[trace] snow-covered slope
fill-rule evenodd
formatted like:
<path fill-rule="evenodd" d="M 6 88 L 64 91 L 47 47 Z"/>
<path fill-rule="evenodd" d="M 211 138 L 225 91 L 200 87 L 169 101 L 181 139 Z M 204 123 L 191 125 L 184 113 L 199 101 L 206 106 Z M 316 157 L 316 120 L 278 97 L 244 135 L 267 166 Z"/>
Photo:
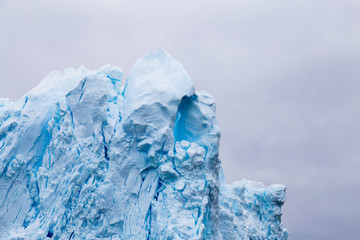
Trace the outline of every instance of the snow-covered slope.
<path fill-rule="evenodd" d="M 16 102 L 0 99 L 0 239 L 230 239 L 286 239 L 288 234 L 280 222 L 280 208 L 285 200 L 285 187 L 281 185 L 266 187 L 259 183 L 245 180 L 228 185 L 220 181 L 219 141 L 220 131 L 216 121 L 214 100 L 208 93 L 195 91 L 192 81 L 181 65 L 161 48 L 136 61 L 124 87 L 120 87 L 123 75 L 121 69 L 108 65 L 95 72 L 82 68 L 50 73 L 39 85 Z"/>

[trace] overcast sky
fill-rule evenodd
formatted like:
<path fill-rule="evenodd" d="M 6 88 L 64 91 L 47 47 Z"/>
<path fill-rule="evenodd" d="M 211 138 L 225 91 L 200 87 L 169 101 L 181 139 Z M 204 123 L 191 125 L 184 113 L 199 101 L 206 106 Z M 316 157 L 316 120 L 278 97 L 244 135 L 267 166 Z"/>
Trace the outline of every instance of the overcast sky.
<path fill-rule="evenodd" d="M 266 184 L 281 183 L 287 185 L 287 201 L 283 208 L 283 222 L 290 232 L 290 240 L 324 240 L 335 239 L 358 240 L 360 235 L 360 24 L 360 0 L 302 0 L 288 1 L 284 0 L 188 1 L 132 1 L 104 0 L 98 1 L 42 0 L 0 0 L 0 96 L 16 100 L 39 83 L 44 76 L 52 70 L 83 65 L 91 69 L 96 69 L 107 63 L 122 67 L 127 75 L 136 59 L 160 46 L 164 48 L 180 61 L 192 77 L 197 89 L 207 91 L 215 97 L 217 104 L 217 114 L 222 133 L 220 152 L 228 183 L 244 178 L 261 181 Z"/>

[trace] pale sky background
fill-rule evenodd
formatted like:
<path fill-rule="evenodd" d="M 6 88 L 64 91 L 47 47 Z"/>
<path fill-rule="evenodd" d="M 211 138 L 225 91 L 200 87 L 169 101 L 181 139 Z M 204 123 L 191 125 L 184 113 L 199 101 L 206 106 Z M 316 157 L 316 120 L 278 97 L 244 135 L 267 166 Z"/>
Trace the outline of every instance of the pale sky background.
<path fill-rule="evenodd" d="M 287 0 L 187 1 L 166 1 L 66 0 L 0 0 L 0 96 L 16 100 L 40 82 L 50 71 L 83 65 L 91 69 L 97 69 L 107 63 L 122 67 L 127 75 L 136 59 L 160 46 L 164 48 L 180 61 L 192 77 L 197 89 L 207 91 L 215 97 L 217 104 L 217 114 L 222 133 L 220 152 L 228 183 L 244 178 L 261 181 L 268 185 L 281 182 L 287 186 L 287 201 L 283 208 L 283 223 L 290 232 L 289 240 L 360 240 L 360 0 Z"/>

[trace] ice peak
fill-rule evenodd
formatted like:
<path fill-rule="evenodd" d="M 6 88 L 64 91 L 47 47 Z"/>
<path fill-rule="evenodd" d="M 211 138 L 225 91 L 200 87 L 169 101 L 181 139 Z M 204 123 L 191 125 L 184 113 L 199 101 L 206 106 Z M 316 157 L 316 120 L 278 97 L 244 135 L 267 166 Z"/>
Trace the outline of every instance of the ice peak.
<path fill-rule="evenodd" d="M 194 86 L 190 77 L 181 64 L 177 61 L 168 53 L 160 48 L 139 59 L 134 65 L 128 77 L 124 91 L 124 96 L 127 100 L 129 104 L 129 109 L 135 109 L 144 104 L 148 104 L 153 102 L 157 102 L 166 105 L 174 100 L 177 105 L 183 96 L 191 96 L 195 93 Z"/>

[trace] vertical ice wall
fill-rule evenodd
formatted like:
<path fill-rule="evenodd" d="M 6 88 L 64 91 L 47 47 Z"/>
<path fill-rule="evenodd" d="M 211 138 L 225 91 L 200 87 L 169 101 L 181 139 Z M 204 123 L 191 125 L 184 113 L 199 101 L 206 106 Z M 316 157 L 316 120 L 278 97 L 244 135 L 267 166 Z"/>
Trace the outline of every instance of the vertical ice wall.
<path fill-rule="evenodd" d="M 280 208 L 285 198 L 285 188 L 281 185 L 274 185 L 267 188 L 249 181 L 220 186 L 219 178 L 220 162 L 218 157 L 220 132 L 215 116 L 215 102 L 209 94 L 195 91 L 192 81 L 181 65 L 166 52 L 160 49 L 136 61 L 123 89 L 121 83 L 123 74 L 121 69 L 108 65 L 97 71 L 91 71 L 84 68 L 67 70 L 63 73 L 53 72 L 36 87 L 15 103 L 0 99 L 0 239 L 207 239 L 287 239 L 287 232 L 282 228 Z"/>

